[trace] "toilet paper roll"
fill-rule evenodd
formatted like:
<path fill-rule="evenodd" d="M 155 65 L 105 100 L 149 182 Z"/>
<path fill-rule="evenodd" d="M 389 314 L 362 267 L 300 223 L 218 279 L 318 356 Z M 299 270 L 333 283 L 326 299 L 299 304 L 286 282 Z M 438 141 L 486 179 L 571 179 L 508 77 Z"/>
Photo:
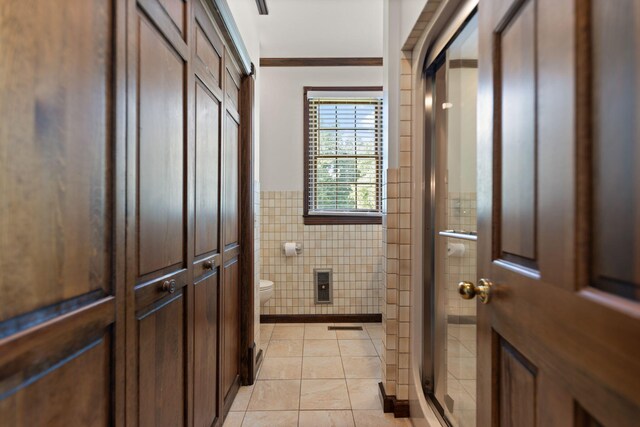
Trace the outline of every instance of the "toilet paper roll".
<path fill-rule="evenodd" d="M 289 257 L 292 256 L 297 256 L 296 246 L 296 242 L 285 242 L 284 247 L 285 256 Z"/>
<path fill-rule="evenodd" d="M 447 247 L 447 256 L 452 257 L 460 257 L 464 256 L 465 252 L 466 249 L 464 244 L 462 243 L 449 243 Z"/>

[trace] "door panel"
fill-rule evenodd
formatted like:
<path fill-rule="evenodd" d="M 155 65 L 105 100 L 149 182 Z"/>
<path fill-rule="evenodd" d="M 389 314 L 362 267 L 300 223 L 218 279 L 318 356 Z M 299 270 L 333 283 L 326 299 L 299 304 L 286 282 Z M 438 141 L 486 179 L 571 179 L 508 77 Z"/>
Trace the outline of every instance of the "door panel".
<path fill-rule="evenodd" d="M 182 34 L 184 31 L 184 20 L 186 4 L 186 0 L 158 0 L 161 5 L 168 15 L 170 16 L 173 23 L 180 31 Z"/>
<path fill-rule="evenodd" d="M 576 2 L 569 0 L 530 0 L 526 2 L 485 2 L 479 9 L 480 35 L 478 126 L 478 195 L 478 246 L 479 276 L 493 282 L 490 303 L 478 305 L 478 426 L 575 426 L 580 425 L 635 426 L 640 415 L 640 361 L 637 356 L 640 333 L 640 307 L 632 294 L 609 289 L 626 299 L 594 289 L 605 275 L 617 283 L 637 280 L 629 261 L 637 246 L 635 230 L 639 219 L 628 211 L 638 205 L 637 180 L 627 171 L 640 169 L 637 140 L 621 122 L 639 118 L 638 106 L 626 98 L 622 103 L 627 119 L 620 119 L 613 106 L 615 93 L 637 93 L 638 77 L 628 71 L 640 55 L 632 42 L 622 41 L 624 29 L 639 26 L 638 2 Z M 504 37 L 523 18 L 535 28 L 526 31 L 534 48 L 532 72 L 519 75 L 522 85 L 507 84 L 510 75 L 505 71 Z M 533 114 L 519 115 L 518 133 L 530 128 L 527 141 L 534 141 L 534 151 L 525 156 L 517 151 L 499 151 L 507 145 L 505 98 L 512 104 L 534 105 Z M 498 250 L 506 233 L 517 236 L 532 235 L 534 253 L 539 262 L 532 266 L 521 259 L 508 259 Z M 528 203 L 523 215 L 500 206 L 503 185 L 506 180 L 520 181 L 513 185 L 534 191 L 533 204 Z M 509 172 L 506 163 L 519 161 L 519 156 L 534 166 L 534 174 Z M 510 52 L 514 61 L 527 50 L 523 47 Z M 493 52 L 501 52 L 501 59 L 492 63 Z M 611 234 L 621 237 L 614 249 Z M 625 226 L 629 235 L 623 238 L 620 231 Z M 617 39 L 620 43 L 602 42 L 608 38 Z M 604 251 L 619 251 L 617 258 Z"/>
<path fill-rule="evenodd" d="M 195 357 L 194 370 L 197 374 L 194 379 L 195 426 L 211 426 L 218 416 L 218 366 L 219 354 L 218 349 L 219 331 L 218 312 L 219 276 L 215 270 L 213 274 L 195 284 L 194 295 L 195 306 L 194 311 L 194 353 Z"/>
<path fill-rule="evenodd" d="M 131 281 L 129 285 L 134 291 L 134 301 L 130 307 L 128 347 L 132 355 L 129 373 L 130 395 L 135 397 L 130 404 L 129 422 L 143 426 L 180 426 L 189 422 L 190 366 L 189 362 L 190 318 L 193 310 L 190 306 L 189 281 L 190 273 L 187 262 L 187 221 L 188 215 L 186 189 L 188 167 L 186 163 L 188 142 L 186 129 L 187 109 L 187 62 L 182 52 L 184 41 L 169 36 L 175 33 L 175 27 L 161 18 L 165 14 L 156 0 L 139 1 L 150 14 L 138 10 L 133 19 L 136 30 L 131 37 L 135 54 L 130 77 L 138 98 L 132 100 L 134 132 L 129 142 L 133 147 L 130 166 L 136 173 L 136 179 L 130 183 L 130 190 L 135 196 L 129 219 L 132 234 L 130 266 Z M 177 1 L 164 2 L 164 6 L 179 5 L 184 8 L 185 2 Z"/>
<path fill-rule="evenodd" d="M 536 155 L 535 110 L 535 50 L 534 1 L 528 1 L 500 35 L 499 46 L 501 86 L 501 151 L 502 155 L 501 170 L 501 252 L 535 261 L 535 161 Z"/>
<path fill-rule="evenodd" d="M 623 1 L 612 4 L 598 0 L 592 2 L 592 21 L 594 90 L 593 94 L 594 140 L 594 225 L 595 235 L 594 250 L 595 264 L 593 274 L 597 287 L 630 299 L 640 300 L 640 197 L 640 174 L 637 169 L 640 162 L 640 129 L 637 124 L 640 101 L 640 66 L 635 55 L 621 55 L 619 51 L 632 52 L 637 51 L 638 2 Z M 635 28 L 635 34 L 629 30 Z"/>
<path fill-rule="evenodd" d="M 222 349 L 223 359 L 223 365 L 222 380 L 225 402 L 236 396 L 228 394 L 233 391 L 234 385 L 239 373 L 239 335 L 240 331 L 239 282 L 239 263 L 237 258 L 225 265 L 223 274 L 224 280 L 222 293 L 223 301 L 222 315 L 223 325 L 223 345 Z"/>
<path fill-rule="evenodd" d="M 216 98 L 200 84 L 196 84 L 195 100 L 196 104 L 196 183 L 195 196 L 196 200 L 195 215 L 195 256 L 210 252 L 218 252 L 219 206 L 219 165 L 220 131 L 219 127 L 220 105 Z"/>
<path fill-rule="evenodd" d="M 181 58 L 172 49 L 157 31 L 141 16 L 139 23 L 140 44 L 139 73 L 139 186 L 138 194 L 139 204 L 139 276 L 182 262 L 184 253 L 183 241 L 184 219 L 184 166 L 183 162 L 184 142 L 184 66 Z"/>
<path fill-rule="evenodd" d="M 3 416 L 3 426 L 38 426 L 65 427 L 70 425 L 79 426 L 111 426 L 110 355 L 111 342 L 106 334 L 97 340 L 56 362 L 49 372 L 32 372 L 33 367 L 24 372 L 25 376 L 8 394 L 0 394 L 0 412 Z M 0 388 L 0 393 L 5 391 Z"/>
<path fill-rule="evenodd" d="M 239 151 L 238 143 L 239 133 L 238 131 L 239 125 L 235 119 L 227 112 L 225 120 L 225 138 L 223 171 L 224 175 L 224 200 L 223 204 L 224 220 L 224 234 L 223 236 L 225 248 L 238 242 L 239 210 L 238 212 L 239 204 Z"/>
<path fill-rule="evenodd" d="M 3 57 L 0 61 L 0 251 L 0 423 L 7 426 L 110 426 L 118 416 L 122 395 L 112 385 L 123 367 L 120 326 L 116 327 L 116 300 L 122 304 L 123 296 L 116 282 L 120 274 L 114 242 L 123 235 L 116 228 L 122 215 L 119 180 L 114 174 L 114 161 L 121 153 L 118 132 L 122 125 L 114 123 L 115 112 L 123 107 L 123 85 L 117 78 L 124 69 L 115 60 L 121 53 L 124 30 L 121 5 L 113 1 L 63 0 L 27 2 L 9 0 L 2 3 L 0 35 Z"/>
<path fill-rule="evenodd" d="M 536 378 L 535 368 L 515 349 L 503 340 L 501 340 L 500 353 L 500 370 L 499 374 L 500 382 L 499 390 L 500 396 L 500 426 L 535 427 Z"/>
<path fill-rule="evenodd" d="M 184 358 L 184 298 L 180 291 L 178 294 L 160 302 L 156 307 L 138 317 L 139 351 L 139 423 L 143 426 L 179 426 L 184 425 Z"/>
<path fill-rule="evenodd" d="M 110 292 L 110 248 L 109 231 L 111 215 L 109 208 L 111 184 L 109 152 L 113 149 L 109 135 L 109 101 L 112 58 L 112 6 L 109 2 L 76 0 L 39 2 L 36 8 L 19 1 L 4 2 L 2 14 L 4 23 L 0 29 L 0 42 L 6 57 L 0 64 L 1 111 L 0 142 L 0 192 L 2 196 L 0 207 L 0 291 L 6 303 L 0 304 L 0 322 L 37 309 L 98 290 L 104 293 Z"/>

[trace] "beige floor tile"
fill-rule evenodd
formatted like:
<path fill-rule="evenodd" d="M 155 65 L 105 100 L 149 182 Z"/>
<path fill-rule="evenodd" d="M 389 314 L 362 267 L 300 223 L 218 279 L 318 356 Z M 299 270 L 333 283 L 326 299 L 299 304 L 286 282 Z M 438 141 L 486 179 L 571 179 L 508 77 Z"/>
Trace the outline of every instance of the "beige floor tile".
<path fill-rule="evenodd" d="M 243 412 L 229 412 L 224 422 L 223 427 L 241 427 L 245 413 Z"/>
<path fill-rule="evenodd" d="M 255 385 L 245 386 L 240 387 L 232 405 L 229 411 L 246 411 L 254 386 Z"/>
<path fill-rule="evenodd" d="M 455 378 L 460 379 L 472 380 L 476 379 L 476 360 L 475 356 L 470 358 L 448 358 L 448 364 L 447 369 Z"/>
<path fill-rule="evenodd" d="M 304 348 L 303 357 L 335 356 L 340 356 L 339 346 L 337 340 L 308 340 L 304 339 Z"/>
<path fill-rule="evenodd" d="M 298 424 L 298 411 L 259 411 L 257 412 L 247 412 L 242 425 L 244 427 L 296 427 Z"/>
<path fill-rule="evenodd" d="M 476 398 L 476 380 L 460 380 L 459 382 L 467 393 L 472 397 L 475 402 Z"/>
<path fill-rule="evenodd" d="M 322 379 L 320 380 L 302 380 L 300 400 L 300 410 L 317 409 L 350 409 L 350 404 L 345 379 Z"/>
<path fill-rule="evenodd" d="M 382 404 L 378 393 L 380 379 L 347 379 L 347 385 L 351 403 L 352 409 L 365 410 L 372 410 L 377 409 L 382 410 Z"/>
<path fill-rule="evenodd" d="M 334 356 L 334 357 L 303 357 L 302 374 L 302 378 L 309 379 L 326 379 L 345 378 L 341 357 Z"/>
<path fill-rule="evenodd" d="M 343 364 L 346 378 L 368 378 L 373 379 L 381 377 L 381 365 L 379 357 L 343 357 Z"/>
<path fill-rule="evenodd" d="M 271 340 L 299 340 L 303 339 L 304 333 L 304 325 L 276 324 L 276 325 L 271 336 Z"/>
<path fill-rule="evenodd" d="M 271 411 L 282 410 L 298 410 L 300 398 L 300 380 L 260 380 L 255 383 L 254 388 L 248 407 L 248 411 L 273 410 Z"/>
<path fill-rule="evenodd" d="M 269 340 L 273 331 L 275 324 L 262 323 L 260 326 L 260 335 L 261 339 Z"/>
<path fill-rule="evenodd" d="M 372 341 L 370 340 L 338 340 L 341 356 L 378 356 L 378 355 Z"/>
<path fill-rule="evenodd" d="M 371 339 L 381 339 L 382 337 L 383 332 L 382 327 L 380 324 L 367 324 L 365 328 Z"/>
<path fill-rule="evenodd" d="M 258 379 L 262 380 L 273 379 L 271 380 L 280 379 L 301 379 L 302 361 L 302 357 L 293 358 L 295 357 L 266 357 L 263 362 L 258 375 Z"/>
<path fill-rule="evenodd" d="M 336 331 L 337 337 L 340 340 L 350 340 L 363 339 L 370 340 L 368 333 L 364 330 L 340 330 Z"/>
<path fill-rule="evenodd" d="M 272 340 L 269 344 L 268 352 L 266 353 L 266 357 L 301 357 L 303 354 L 303 340 Z"/>
<path fill-rule="evenodd" d="M 373 339 L 372 341 L 376 350 L 377 354 L 381 357 L 384 350 L 382 339 Z"/>
<path fill-rule="evenodd" d="M 299 416 L 299 427 L 354 427 L 354 422 L 352 412 L 348 410 L 344 410 L 340 411 L 300 411 Z"/>
<path fill-rule="evenodd" d="M 305 332 L 304 339 L 336 339 L 336 332 L 332 330 L 328 330 L 328 326 L 320 324 L 316 325 L 317 324 L 306 324 L 305 327 Z"/>
<path fill-rule="evenodd" d="M 380 410 L 354 410 L 353 413 L 356 427 L 398 427 L 411 426 L 409 419 L 403 418 L 394 418 L 394 415 L 390 413 L 385 414 Z"/>

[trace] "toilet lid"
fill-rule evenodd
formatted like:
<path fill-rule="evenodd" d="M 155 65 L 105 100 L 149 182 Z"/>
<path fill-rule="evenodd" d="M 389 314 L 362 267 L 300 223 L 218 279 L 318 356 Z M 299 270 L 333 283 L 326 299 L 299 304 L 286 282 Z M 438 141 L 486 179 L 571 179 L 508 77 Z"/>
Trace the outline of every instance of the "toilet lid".
<path fill-rule="evenodd" d="M 260 282 L 260 288 L 263 289 L 268 288 L 272 288 L 274 283 L 272 281 L 261 279 Z"/>

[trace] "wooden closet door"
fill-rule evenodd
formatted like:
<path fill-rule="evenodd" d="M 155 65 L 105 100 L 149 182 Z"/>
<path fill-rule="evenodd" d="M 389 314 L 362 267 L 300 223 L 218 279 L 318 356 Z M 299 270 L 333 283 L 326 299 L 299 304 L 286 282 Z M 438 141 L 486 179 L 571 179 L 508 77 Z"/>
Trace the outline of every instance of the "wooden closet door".
<path fill-rule="evenodd" d="M 122 240 L 123 205 L 121 180 L 114 175 L 118 161 L 122 156 L 122 124 L 115 125 L 123 110 L 122 60 L 124 12 L 120 2 L 97 0 L 44 0 L 32 2 L 8 0 L 2 2 L 0 18 L 0 203 L 0 423 L 4 426 L 108 426 L 120 419 L 122 398 L 121 387 L 123 367 L 122 322 L 115 309 L 122 303 L 121 259 L 114 249 Z"/>
<path fill-rule="evenodd" d="M 537 426 L 542 427 L 637 426 L 640 415 L 640 271 L 638 262 L 640 253 L 640 133 L 637 126 L 640 116 L 639 50 L 640 2 L 636 0 L 605 1 L 541 0 L 500 0 L 479 3 L 479 45 L 478 166 L 479 221 L 478 246 L 479 276 L 493 283 L 488 304 L 478 304 L 478 426 Z"/>
<path fill-rule="evenodd" d="M 194 72 L 195 136 L 194 225 L 194 258 L 193 262 L 194 276 L 194 426 L 201 427 L 213 425 L 220 418 L 220 368 L 220 323 L 219 319 L 221 246 L 220 239 L 220 207 L 221 117 L 223 100 L 221 74 L 224 52 L 224 46 L 199 0 L 193 2 L 194 16 L 192 55 L 192 68 Z"/>
<path fill-rule="evenodd" d="M 239 203 L 240 181 L 239 161 L 240 157 L 239 144 L 239 116 L 238 112 L 240 75 L 233 63 L 228 63 L 225 76 L 225 98 L 226 104 L 224 125 L 223 161 L 222 166 L 224 187 L 222 208 L 223 218 L 223 247 L 222 322 L 222 386 L 225 408 L 229 407 L 239 387 L 240 343 L 240 248 L 239 229 L 240 220 Z"/>
<path fill-rule="evenodd" d="M 128 205 L 128 290 L 133 293 L 128 305 L 127 349 L 129 360 L 128 382 L 130 410 L 128 420 L 132 425 L 149 426 L 181 426 L 189 423 L 190 322 L 192 296 L 189 291 L 188 232 L 187 178 L 188 174 L 188 108 L 187 81 L 189 56 L 187 30 L 188 4 L 182 0 L 131 0 L 129 12 L 129 107 L 128 170 L 129 174 Z"/>

